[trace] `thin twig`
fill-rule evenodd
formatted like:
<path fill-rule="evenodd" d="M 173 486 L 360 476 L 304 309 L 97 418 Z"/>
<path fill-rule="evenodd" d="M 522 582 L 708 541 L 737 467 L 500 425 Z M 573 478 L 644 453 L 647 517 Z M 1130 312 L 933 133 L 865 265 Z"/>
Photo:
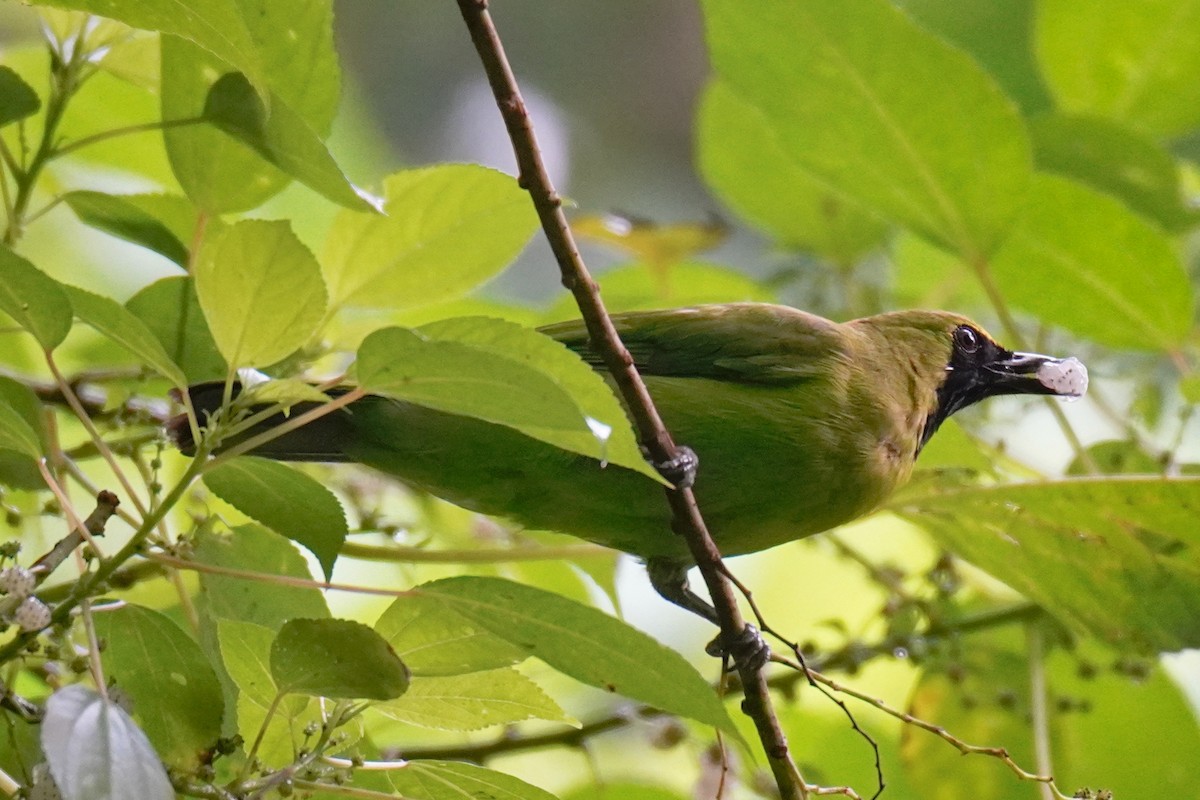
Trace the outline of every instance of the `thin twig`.
<path fill-rule="evenodd" d="M 31 566 L 39 584 L 55 570 L 65 558 L 89 537 L 103 536 L 107 522 L 115 513 L 120 502 L 116 495 L 108 491 L 100 491 L 97 495 L 95 509 L 81 523 L 75 516 L 73 510 L 68 510 L 69 504 L 64 497 L 60 498 L 60 503 L 64 503 L 64 511 L 76 520 L 72 525 L 72 531 Z M 43 472 L 49 483 L 51 479 L 48 472 Z M 39 462 L 39 466 L 44 470 L 44 462 Z"/>
<path fill-rule="evenodd" d="M 982 755 L 998 759 L 1022 780 L 1041 783 L 1049 787 L 1055 800 L 1071 800 L 1057 788 L 1052 776 L 1028 771 L 1019 766 L 1011 756 L 1006 748 L 972 745 L 953 735 L 947 729 L 895 708 L 880 698 L 873 697 L 829 678 L 825 675 L 810 668 L 808 673 L 812 679 L 833 691 L 853 697 L 876 708 L 906 724 L 910 724 L 929 732 L 956 748 L 962 755 Z M 773 660 L 787 665 L 794 669 L 800 669 L 800 664 L 776 655 Z"/>
<path fill-rule="evenodd" d="M 558 264 L 563 285 L 573 293 L 593 346 L 611 375 L 633 419 L 641 442 L 656 463 L 670 463 L 678 451 L 606 310 L 596 285 L 580 256 L 557 193 L 543 163 L 532 123 L 497 31 L 488 12 L 487 0 L 456 0 L 482 64 L 512 142 L 519 171 L 518 183 L 529 192 L 544 232 Z M 717 568 L 722 559 L 708 532 L 690 488 L 668 490 L 667 495 L 672 512 L 672 530 L 684 537 L 708 589 L 720 624 L 722 641 L 733 642 L 745 634 L 746 628 L 731 585 Z M 743 709 L 753 720 L 783 800 L 801 800 L 808 792 L 790 753 L 772 703 L 764 674 L 740 663 L 744 695 Z"/>
<path fill-rule="evenodd" d="M 68 405 L 75 414 L 97 448 L 101 456 L 111 469 L 115 477 L 140 515 L 145 516 L 147 512 L 146 507 L 139 498 L 131 483 L 80 401 L 74 390 L 58 368 L 52 353 L 47 349 L 44 354 L 47 363 Z"/>

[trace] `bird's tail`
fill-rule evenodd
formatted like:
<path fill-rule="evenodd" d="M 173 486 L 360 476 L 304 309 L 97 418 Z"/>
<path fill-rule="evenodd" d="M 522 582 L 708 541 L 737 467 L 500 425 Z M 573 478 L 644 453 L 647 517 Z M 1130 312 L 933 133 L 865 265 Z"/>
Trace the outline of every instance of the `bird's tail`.
<path fill-rule="evenodd" d="M 347 407 L 318 418 L 307 424 L 271 440 L 253 449 L 252 454 L 276 460 L 332 462 L 352 460 L 343 447 L 351 440 L 352 428 L 351 410 Z M 202 430 L 223 402 L 224 382 L 210 382 L 189 386 L 188 396 Z M 218 452 L 274 428 L 287 420 L 318 406 L 316 402 L 299 402 L 292 406 L 286 415 L 282 413 L 274 415 L 244 432 L 222 441 L 216 449 Z M 186 414 L 178 414 L 166 423 L 167 434 L 183 453 L 190 456 L 196 453 L 196 443 Z M 346 391 L 334 389 L 326 393 L 336 397 Z M 252 408 L 251 413 L 264 410 L 266 406 Z M 236 384 L 233 391 L 234 397 L 241 389 Z"/>

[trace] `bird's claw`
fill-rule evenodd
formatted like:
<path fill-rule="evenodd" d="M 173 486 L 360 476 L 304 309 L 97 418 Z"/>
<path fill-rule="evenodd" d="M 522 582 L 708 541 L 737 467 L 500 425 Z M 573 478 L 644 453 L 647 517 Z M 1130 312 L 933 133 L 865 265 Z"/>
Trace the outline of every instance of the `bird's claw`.
<path fill-rule="evenodd" d="M 755 673 L 761 670 L 770 660 L 771 651 L 758 629 L 747 623 L 735 640 L 727 644 L 722 641 L 723 635 L 718 635 L 704 648 L 709 655 L 717 657 L 729 656 L 738 668 L 746 668 Z"/>
<path fill-rule="evenodd" d="M 699 459 L 695 452 L 687 446 L 679 445 L 676 449 L 676 454 L 672 459 L 662 462 L 651 461 L 652 466 L 669 482 L 677 489 L 691 488 L 694 484 L 699 464 Z"/>

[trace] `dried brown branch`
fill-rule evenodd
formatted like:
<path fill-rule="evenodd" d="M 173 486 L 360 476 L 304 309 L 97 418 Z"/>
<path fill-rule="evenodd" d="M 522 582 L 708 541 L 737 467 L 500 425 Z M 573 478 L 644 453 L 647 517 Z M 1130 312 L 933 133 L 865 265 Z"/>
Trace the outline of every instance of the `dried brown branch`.
<path fill-rule="evenodd" d="M 31 567 L 36 576 L 39 584 L 55 570 L 67 556 L 85 541 L 85 534 L 77 529 L 73 529 L 69 534 L 55 544 L 53 548 L 35 562 Z M 103 535 L 108 521 L 117 511 L 120 501 L 114 493 L 103 489 L 97 495 L 95 508 L 82 523 L 87 535 L 98 537 Z"/>
<path fill-rule="evenodd" d="M 655 463 L 670 463 L 678 451 L 606 310 L 597 287 L 578 252 L 559 197 L 542 161 L 534 129 L 500 39 L 489 14 L 487 0 L 458 0 L 459 8 L 480 58 L 511 140 L 518 165 L 520 185 L 529 192 L 547 238 L 560 269 L 562 284 L 574 294 L 593 346 L 611 374 L 629 410 L 642 443 Z M 721 641 L 736 642 L 747 630 L 730 583 L 722 574 L 720 554 L 709 535 L 690 488 L 668 490 L 667 498 L 673 513 L 672 530 L 684 537 L 708 589 L 721 627 Z M 808 793 L 788 750 L 787 743 L 771 702 L 766 679 L 761 671 L 739 664 L 745 699 L 741 707 L 754 721 L 783 800 L 802 798 Z"/>

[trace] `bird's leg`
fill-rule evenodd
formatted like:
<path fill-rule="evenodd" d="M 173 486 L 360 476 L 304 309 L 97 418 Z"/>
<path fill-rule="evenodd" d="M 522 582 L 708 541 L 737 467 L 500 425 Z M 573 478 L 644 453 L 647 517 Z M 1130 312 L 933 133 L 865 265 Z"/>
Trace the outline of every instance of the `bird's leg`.
<path fill-rule="evenodd" d="M 672 459 L 662 462 L 650 461 L 651 465 L 668 481 L 677 489 L 690 488 L 694 484 L 699 464 L 699 459 L 695 452 L 687 446 L 679 445 L 676 449 L 676 455 Z M 649 460 L 649 453 L 642 447 L 644 456 Z"/>
<path fill-rule="evenodd" d="M 687 575 L 689 564 L 683 561 L 667 558 L 652 558 L 647 561 L 647 572 L 653 587 L 664 599 L 719 626 L 716 610 L 706 601 L 691 590 Z M 720 633 L 704 648 L 709 655 L 721 657 L 728 654 L 738 665 L 746 665 L 755 673 L 770 660 L 770 649 L 755 626 L 746 624 L 740 635 L 732 642 L 723 641 L 723 637 Z"/>

